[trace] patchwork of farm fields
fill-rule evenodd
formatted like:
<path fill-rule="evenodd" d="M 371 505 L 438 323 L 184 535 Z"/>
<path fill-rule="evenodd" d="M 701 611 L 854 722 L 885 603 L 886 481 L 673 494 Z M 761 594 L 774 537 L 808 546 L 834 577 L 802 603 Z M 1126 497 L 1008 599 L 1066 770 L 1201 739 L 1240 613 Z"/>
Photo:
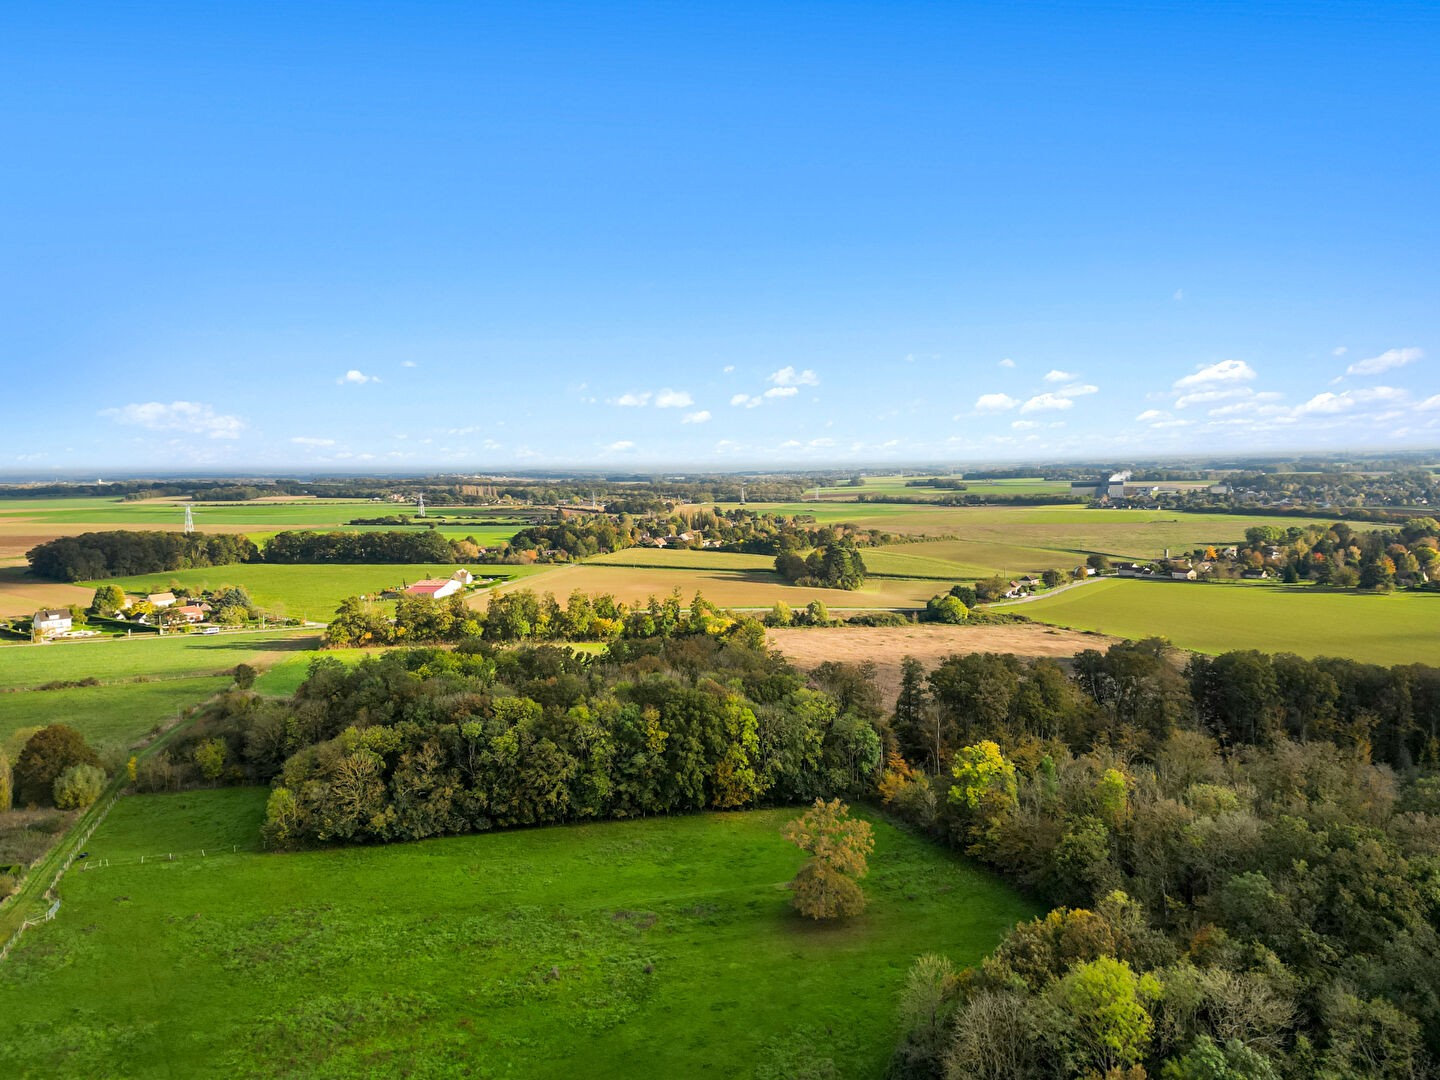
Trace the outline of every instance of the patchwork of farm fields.
<path fill-rule="evenodd" d="M 276 855 L 256 850 L 264 789 L 124 797 L 89 843 L 91 872 L 71 872 L 63 884 L 64 916 L 26 935 L 0 973 L 0 1070 L 7 1075 L 525 1076 L 560 1077 L 700 1076 L 722 1063 L 724 1076 L 879 1076 L 892 1047 L 894 998 L 916 953 L 940 951 L 962 966 L 977 962 L 1015 922 L 1038 912 L 998 881 L 928 842 L 876 821 L 866 913 L 839 926 L 816 926 L 792 914 L 784 887 L 804 857 L 779 836 L 792 810 L 762 810 L 523 830 L 388 846 Z M 164 851 L 185 853 L 178 861 L 137 861 Z"/>
<path fill-rule="evenodd" d="M 1440 664 L 1440 595 L 1407 593 L 1379 595 L 1266 585 L 1225 585 L 1112 579 L 1094 582 L 1053 596 L 1005 608 L 1043 623 L 1128 638 L 1165 637 L 1179 647 L 1209 653 L 1240 649 L 1294 653 L 1303 657 L 1336 656 L 1385 665 L 1413 663 Z"/>

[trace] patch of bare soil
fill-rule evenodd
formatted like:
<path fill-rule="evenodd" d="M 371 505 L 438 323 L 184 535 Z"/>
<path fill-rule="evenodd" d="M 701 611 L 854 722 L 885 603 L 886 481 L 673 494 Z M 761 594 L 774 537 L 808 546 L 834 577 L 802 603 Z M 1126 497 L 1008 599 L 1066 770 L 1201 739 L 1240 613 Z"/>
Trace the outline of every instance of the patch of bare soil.
<path fill-rule="evenodd" d="M 768 630 L 768 642 L 801 670 L 811 670 L 826 661 L 854 663 L 872 661 L 878 669 L 877 681 L 887 707 L 892 706 L 898 694 L 902 658 L 915 656 L 928 670 L 950 655 L 980 652 L 1012 653 L 1018 656 L 1068 659 L 1086 649 L 1103 650 L 1118 639 L 1099 634 L 1062 629 L 1036 624 L 964 625 L 917 624 L 901 627 L 852 627 Z"/>

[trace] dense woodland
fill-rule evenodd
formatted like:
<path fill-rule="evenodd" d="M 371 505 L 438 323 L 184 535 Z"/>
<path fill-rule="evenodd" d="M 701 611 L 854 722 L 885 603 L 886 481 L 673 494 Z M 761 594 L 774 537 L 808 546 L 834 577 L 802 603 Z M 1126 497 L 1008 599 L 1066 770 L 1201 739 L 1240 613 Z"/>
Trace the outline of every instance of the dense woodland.
<path fill-rule="evenodd" d="M 26 552 L 32 573 L 54 581 L 79 581 L 248 562 L 297 563 L 413 563 L 458 561 L 455 545 L 433 531 L 327 532 L 294 531 L 277 533 L 260 548 L 243 535 L 227 533 L 190 533 L 113 530 L 63 537 L 42 543 Z"/>
<path fill-rule="evenodd" d="M 26 553 L 33 574 L 47 579 L 61 581 L 91 580 L 195 567 L 210 567 L 257 560 L 260 550 L 244 535 L 112 530 L 59 538 L 37 545 Z"/>
<path fill-rule="evenodd" d="M 1018 927 L 980 969 L 957 974 L 938 956 L 918 961 L 901 1002 L 902 1038 L 892 1066 L 895 1076 L 942 1077 L 1308 1078 L 1421 1077 L 1440 1056 L 1440 784 L 1431 770 L 1440 758 L 1440 670 L 1419 665 L 1387 669 L 1345 661 L 1235 653 L 1178 663 L 1162 642 L 1150 641 L 1079 655 L 1073 677 L 1052 661 L 978 655 L 951 658 L 929 673 L 909 662 L 889 731 L 892 753 L 879 788 L 890 810 L 988 863 L 1056 907 L 1046 918 Z"/>
<path fill-rule="evenodd" d="M 806 685 L 801 676 L 742 632 L 724 638 L 705 634 L 618 644 L 595 660 L 553 646 L 500 651 L 481 641 L 451 650 L 405 649 L 350 667 L 321 658 L 291 701 L 272 701 L 237 692 L 229 695 L 191 739 L 189 751 L 224 741 L 224 758 L 237 775 L 274 783 L 264 828 L 267 842 L 278 848 L 322 843 L 402 840 L 508 826 L 798 802 L 870 791 L 881 760 L 881 738 L 873 719 Z M 146 783 L 169 785 L 168 763 Z"/>

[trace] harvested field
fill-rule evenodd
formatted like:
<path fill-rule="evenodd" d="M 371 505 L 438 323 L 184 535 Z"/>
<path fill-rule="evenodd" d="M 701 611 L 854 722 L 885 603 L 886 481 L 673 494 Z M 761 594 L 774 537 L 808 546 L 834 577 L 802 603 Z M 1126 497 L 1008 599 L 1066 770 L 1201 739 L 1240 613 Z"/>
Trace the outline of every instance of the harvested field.
<path fill-rule="evenodd" d="M 553 593 L 561 601 L 576 589 L 592 594 L 607 593 L 628 604 L 645 603 L 650 596 L 662 598 L 678 587 L 687 602 L 698 589 L 707 600 L 725 608 L 768 608 L 781 601 L 800 609 L 815 599 L 836 610 L 907 609 L 922 607 L 939 589 L 934 581 L 870 577 L 862 588 L 853 591 L 792 586 L 770 569 L 701 569 L 617 566 L 596 562 L 565 565 L 515 584 L 471 595 L 470 604 L 484 607 L 488 593 L 518 587 Z"/>
<path fill-rule="evenodd" d="M 977 652 L 1011 653 L 1024 657 L 1049 657 L 1067 659 L 1088 648 L 1105 649 L 1117 639 L 1102 635 L 1021 623 L 1017 624 L 964 626 L 918 624 L 902 627 L 846 627 L 819 629 L 771 629 L 767 635 L 769 642 L 799 668 L 809 670 L 826 661 L 856 663 L 868 660 L 877 664 L 879 686 L 887 707 L 893 705 L 898 693 L 902 658 L 912 655 L 930 669 L 949 655 Z"/>
<path fill-rule="evenodd" d="M 0 567 L 0 617 L 11 617 L 34 614 L 37 610 L 48 607 L 67 607 L 72 604 L 90 605 L 94 592 L 93 588 L 44 581 L 31 577 L 23 566 Z"/>

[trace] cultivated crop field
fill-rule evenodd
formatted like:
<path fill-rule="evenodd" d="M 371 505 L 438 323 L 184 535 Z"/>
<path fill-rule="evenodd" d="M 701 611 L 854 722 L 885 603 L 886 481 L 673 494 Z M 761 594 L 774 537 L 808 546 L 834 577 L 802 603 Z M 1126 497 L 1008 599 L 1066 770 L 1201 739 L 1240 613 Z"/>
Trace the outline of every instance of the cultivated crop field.
<path fill-rule="evenodd" d="M 892 709 L 899 693 L 902 659 L 914 656 L 930 671 L 948 656 L 980 652 L 1013 654 L 1018 656 L 1067 659 L 1086 649 L 1105 650 L 1113 640 L 1091 632 L 1079 632 L 1031 623 L 949 625 L 920 623 L 899 627 L 788 628 L 767 630 L 767 642 L 800 670 L 810 671 L 825 661 L 875 664 L 876 682 L 886 709 Z"/>
<path fill-rule="evenodd" d="M 1374 595 L 1352 592 L 1326 592 L 1311 588 L 1245 584 L 1227 585 L 1109 579 L 1006 609 L 1038 621 L 1134 639 L 1162 635 L 1180 647 L 1210 653 L 1239 649 L 1294 653 L 1305 657 L 1338 656 L 1385 665 L 1412 663 L 1440 664 L 1440 595 L 1405 593 Z"/>
<path fill-rule="evenodd" d="M 265 794 L 260 788 L 124 797 L 88 845 L 95 870 L 70 873 L 63 887 L 66 916 L 27 935 L 0 973 L 0 1071 L 7 1075 L 435 1076 L 618 1077 L 715 1075 L 872 1077 L 881 1074 L 891 1047 L 893 998 L 918 951 L 942 951 L 960 966 L 977 962 L 1013 923 L 1037 913 L 1005 886 L 932 845 L 877 821 L 866 914 L 841 926 L 815 926 L 791 913 L 783 887 L 803 858 L 778 832 L 794 811 L 768 810 L 514 831 L 390 846 L 276 855 L 255 850 Z M 185 854 L 178 862 L 138 859 L 173 851 Z"/>

